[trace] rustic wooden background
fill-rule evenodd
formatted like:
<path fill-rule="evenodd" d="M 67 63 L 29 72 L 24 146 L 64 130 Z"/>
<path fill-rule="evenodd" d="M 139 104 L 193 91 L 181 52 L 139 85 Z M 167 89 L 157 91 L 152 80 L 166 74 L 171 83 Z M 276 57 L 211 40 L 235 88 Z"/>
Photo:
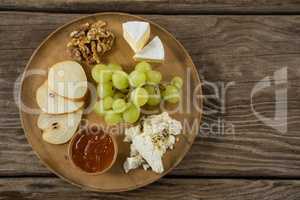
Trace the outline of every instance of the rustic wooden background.
<path fill-rule="evenodd" d="M 81 199 L 200 199 L 211 200 L 215 199 L 250 200 L 254 199 L 265 200 L 296 200 L 300 198 L 300 46 L 300 1 L 296 0 L 215 0 L 211 1 L 203 0 L 124 0 L 43 0 L 0 0 L 0 181 L 0 199 Z M 75 18 L 86 14 L 104 11 L 118 11 L 134 13 L 150 19 L 166 28 L 185 46 L 195 62 L 202 80 L 216 83 L 221 90 L 222 85 L 232 84 L 220 98 L 206 98 L 204 108 L 206 112 L 203 118 L 203 124 L 213 125 L 221 121 L 227 128 L 234 127 L 235 134 L 218 134 L 203 128 L 189 153 L 176 169 L 159 181 L 148 186 L 134 191 L 114 194 L 103 194 L 84 191 L 61 180 L 54 175 L 41 164 L 26 141 L 21 126 L 17 107 L 14 102 L 14 84 L 23 71 L 26 63 L 34 50 L 45 37 L 59 26 Z M 253 99 L 255 110 L 266 117 L 273 117 L 275 113 L 275 104 L 288 104 L 288 118 L 287 123 L 275 125 L 279 127 L 287 125 L 288 131 L 283 134 L 271 127 L 265 125 L 251 110 L 250 97 L 252 88 L 266 76 L 272 77 L 274 72 L 287 67 L 288 82 L 281 87 L 287 88 L 287 101 L 275 101 L 275 86 L 269 87 L 256 94 Z M 208 86 L 204 86 L 204 94 L 213 94 L 214 90 Z"/>

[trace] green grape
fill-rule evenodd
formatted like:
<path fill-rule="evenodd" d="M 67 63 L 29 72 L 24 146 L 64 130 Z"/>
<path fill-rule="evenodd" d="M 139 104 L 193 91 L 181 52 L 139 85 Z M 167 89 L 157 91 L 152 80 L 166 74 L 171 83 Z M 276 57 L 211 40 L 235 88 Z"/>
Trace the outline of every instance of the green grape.
<path fill-rule="evenodd" d="M 126 89 L 121 89 L 120 92 L 124 94 L 124 95 L 128 93 L 129 92 L 129 88 L 124 88 Z"/>
<path fill-rule="evenodd" d="M 120 90 L 125 89 L 129 86 L 128 80 L 128 76 L 126 72 L 122 71 L 115 71 L 112 76 L 112 80 L 113 84 L 114 87 Z"/>
<path fill-rule="evenodd" d="M 95 112 L 100 115 L 103 116 L 105 113 L 105 111 L 102 101 L 97 101 L 95 104 L 93 109 L 94 111 Z"/>
<path fill-rule="evenodd" d="M 148 63 L 144 61 L 141 62 L 139 62 L 135 67 L 136 72 L 137 71 L 144 72 L 144 73 L 150 70 L 151 70 L 151 65 Z"/>
<path fill-rule="evenodd" d="M 136 106 L 140 107 L 147 103 L 149 96 L 147 92 L 144 88 L 137 88 L 131 92 L 131 97 L 130 95 L 131 100 Z"/>
<path fill-rule="evenodd" d="M 121 92 L 116 92 L 113 97 L 113 99 L 120 99 L 118 98 L 123 99 L 125 98 L 125 94 L 124 94 Z"/>
<path fill-rule="evenodd" d="M 122 71 L 122 69 L 121 65 L 112 63 L 110 63 L 109 65 L 108 63 L 108 68 L 114 70 L 118 70 Z"/>
<path fill-rule="evenodd" d="M 161 99 L 160 92 L 159 93 L 159 88 L 158 88 L 155 86 L 151 85 L 147 85 L 144 87 L 147 92 L 148 92 L 149 97 L 147 103 L 148 105 L 153 106 L 158 105 L 160 103 Z"/>
<path fill-rule="evenodd" d="M 104 69 L 100 71 L 99 72 L 99 82 L 102 83 L 108 82 L 112 80 L 112 75 L 113 73 L 111 69 Z"/>
<path fill-rule="evenodd" d="M 108 68 L 107 67 L 107 66 L 103 64 L 98 64 L 94 66 L 91 72 L 93 78 L 96 82 L 100 82 L 100 71 Z"/>
<path fill-rule="evenodd" d="M 114 93 L 112 87 L 112 83 L 110 82 L 106 82 L 108 83 L 102 83 L 98 84 L 97 89 L 98 94 L 100 98 L 104 98 L 109 96 L 113 96 Z"/>
<path fill-rule="evenodd" d="M 168 102 L 173 103 L 177 103 L 180 99 L 180 93 L 179 91 L 175 86 L 171 85 L 167 85 L 164 91 L 163 92 L 163 96 L 164 100 L 166 100 Z"/>
<path fill-rule="evenodd" d="M 104 102 L 101 104 L 103 104 L 103 108 L 106 110 L 113 108 L 112 107 L 113 102 L 113 98 L 110 96 L 106 97 L 100 102 Z"/>
<path fill-rule="evenodd" d="M 173 77 L 173 79 L 171 80 L 171 84 L 176 87 L 176 88 L 181 89 L 183 85 L 183 81 L 181 77 L 177 76 Z"/>
<path fill-rule="evenodd" d="M 132 71 L 129 76 L 129 82 L 132 87 L 139 87 L 145 84 L 146 80 L 146 76 L 145 73 L 138 71 Z"/>
<path fill-rule="evenodd" d="M 127 107 L 127 102 L 126 104 L 125 100 L 121 99 L 117 99 L 113 101 L 112 107 L 114 112 L 118 113 L 122 113 Z"/>
<path fill-rule="evenodd" d="M 112 111 L 108 111 L 105 116 L 104 118 L 106 123 L 110 125 L 114 125 L 119 123 L 122 122 L 122 115 L 118 113 L 116 113 Z"/>
<path fill-rule="evenodd" d="M 162 78 L 162 76 L 160 72 L 158 71 L 151 70 L 146 72 L 147 82 L 153 84 L 159 84 Z"/>
<path fill-rule="evenodd" d="M 125 122 L 130 123 L 134 123 L 139 119 L 140 113 L 140 109 L 135 106 L 136 105 L 131 104 L 125 111 L 123 114 L 123 118 Z"/>
<path fill-rule="evenodd" d="M 104 115 L 108 109 L 109 110 L 112 106 L 113 101 L 112 97 L 105 97 L 103 100 L 97 101 L 94 107 L 94 110 L 97 114 Z"/>

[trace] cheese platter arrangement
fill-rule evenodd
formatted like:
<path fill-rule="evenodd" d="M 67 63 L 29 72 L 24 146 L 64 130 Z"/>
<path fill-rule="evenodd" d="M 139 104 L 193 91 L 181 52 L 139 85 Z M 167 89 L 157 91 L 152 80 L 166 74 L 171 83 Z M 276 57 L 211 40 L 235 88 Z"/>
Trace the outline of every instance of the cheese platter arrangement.
<path fill-rule="evenodd" d="M 150 184 L 168 173 L 179 164 L 190 148 L 198 132 L 202 111 L 201 84 L 196 68 L 186 50 L 173 36 L 160 26 L 146 19 L 136 16 L 123 13 L 100 13 L 78 19 L 59 28 L 47 37 L 34 53 L 27 65 L 22 78 L 20 96 L 20 114 L 23 128 L 28 141 L 39 158 L 53 173 L 73 184 L 89 190 L 103 192 L 118 192 L 132 190 Z"/>

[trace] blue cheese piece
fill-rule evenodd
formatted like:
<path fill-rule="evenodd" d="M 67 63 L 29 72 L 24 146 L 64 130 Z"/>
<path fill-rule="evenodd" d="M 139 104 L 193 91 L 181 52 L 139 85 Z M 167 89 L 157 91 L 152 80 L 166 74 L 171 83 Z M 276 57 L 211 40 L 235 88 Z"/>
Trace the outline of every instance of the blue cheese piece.
<path fill-rule="evenodd" d="M 166 139 L 165 143 L 165 147 L 166 145 L 167 149 L 171 149 L 172 150 L 176 140 L 175 136 L 171 135 Z"/>
<path fill-rule="evenodd" d="M 168 126 L 169 134 L 177 136 L 175 135 L 177 135 L 181 134 L 182 126 L 180 122 L 176 120 L 172 119 L 170 119 L 169 122 Z"/>
<path fill-rule="evenodd" d="M 127 142 L 131 142 L 133 137 L 135 137 L 137 135 L 141 134 L 140 127 L 141 126 L 136 126 L 134 127 L 133 127 L 125 129 L 125 136 L 124 141 Z"/>
<path fill-rule="evenodd" d="M 135 169 L 139 167 L 144 163 L 145 163 L 144 159 L 139 155 L 132 157 L 128 157 L 125 162 L 124 161 L 123 167 L 126 173 L 128 173 L 130 170 Z"/>
<path fill-rule="evenodd" d="M 163 152 L 158 149 L 153 142 L 150 136 L 146 135 L 139 135 L 135 137 L 134 137 L 132 141 L 132 144 L 139 153 L 145 160 L 149 165 L 154 172 L 158 173 L 162 173 L 164 170 L 162 159 Z"/>
<path fill-rule="evenodd" d="M 181 133 L 182 127 L 181 123 L 178 121 L 170 117 L 167 112 L 163 112 L 162 114 L 158 115 L 154 115 L 147 118 L 144 122 L 143 126 L 144 132 L 146 132 L 151 135 L 160 134 L 164 131 L 172 135 L 178 135 Z"/>
<path fill-rule="evenodd" d="M 182 126 L 180 122 L 176 120 L 171 118 L 165 111 L 161 115 L 153 115 L 146 118 L 143 123 L 137 126 L 129 128 L 125 130 L 125 137 L 124 141 L 132 143 L 130 147 L 130 157 L 126 160 L 124 164 L 124 168 L 126 173 L 132 169 L 135 169 L 141 166 L 146 170 L 150 168 L 157 173 L 162 173 L 164 170 L 162 159 L 167 150 L 173 149 L 176 142 L 176 136 L 180 134 L 182 130 Z"/>
<path fill-rule="evenodd" d="M 145 163 L 146 164 L 142 164 L 143 169 L 146 171 L 151 167 L 149 165 Z"/>
<path fill-rule="evenodd" d="M 132 157 L 140 155 L 139 154 L 139 153 L 135 147 L 134 145 L 130 145 L 130 156 Z"/>

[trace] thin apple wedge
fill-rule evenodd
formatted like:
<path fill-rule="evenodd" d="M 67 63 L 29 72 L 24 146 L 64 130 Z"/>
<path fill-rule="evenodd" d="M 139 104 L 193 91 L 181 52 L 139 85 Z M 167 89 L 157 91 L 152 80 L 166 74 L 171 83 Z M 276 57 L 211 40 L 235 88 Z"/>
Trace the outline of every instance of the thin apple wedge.
<path fill-rule="evenodd" d="M 49 88 L 57 94 L 64 97 L 71 99 L 79 99 L 84 97 L 87 91 L 87 78 L 85 73 L 81 65 L 78 63 L 74 61 L 65 61 L 57 63 L 50 68 L 48 76 L 48 82 Z"/>
<path fill-rule="evenodd" d="M 43 134 L 42 136 L 43 140 L 51 144 L 63 144 L 69 141 L 76 132 L 78 128 L 79 124 L 81 120 L 83 111 L 81 109 L 77 111 L 72 113 L 57 115 L 52 115 L 44 113 L 40 114 L 38 120 L 38 127 L 43 130 Z"/>
<path fill-rule="evenodd" d="M 36 93 L 36 99 L 37 103 L 43 112 L 50 114 L 60 114 L 73 112 L 83 107 L 84 103 L 83 101 L 73 101 L 60 96 L 55 93 L 48 88 L 48 85 L 47 80 L 43 85 L 39 87 Z"/>

